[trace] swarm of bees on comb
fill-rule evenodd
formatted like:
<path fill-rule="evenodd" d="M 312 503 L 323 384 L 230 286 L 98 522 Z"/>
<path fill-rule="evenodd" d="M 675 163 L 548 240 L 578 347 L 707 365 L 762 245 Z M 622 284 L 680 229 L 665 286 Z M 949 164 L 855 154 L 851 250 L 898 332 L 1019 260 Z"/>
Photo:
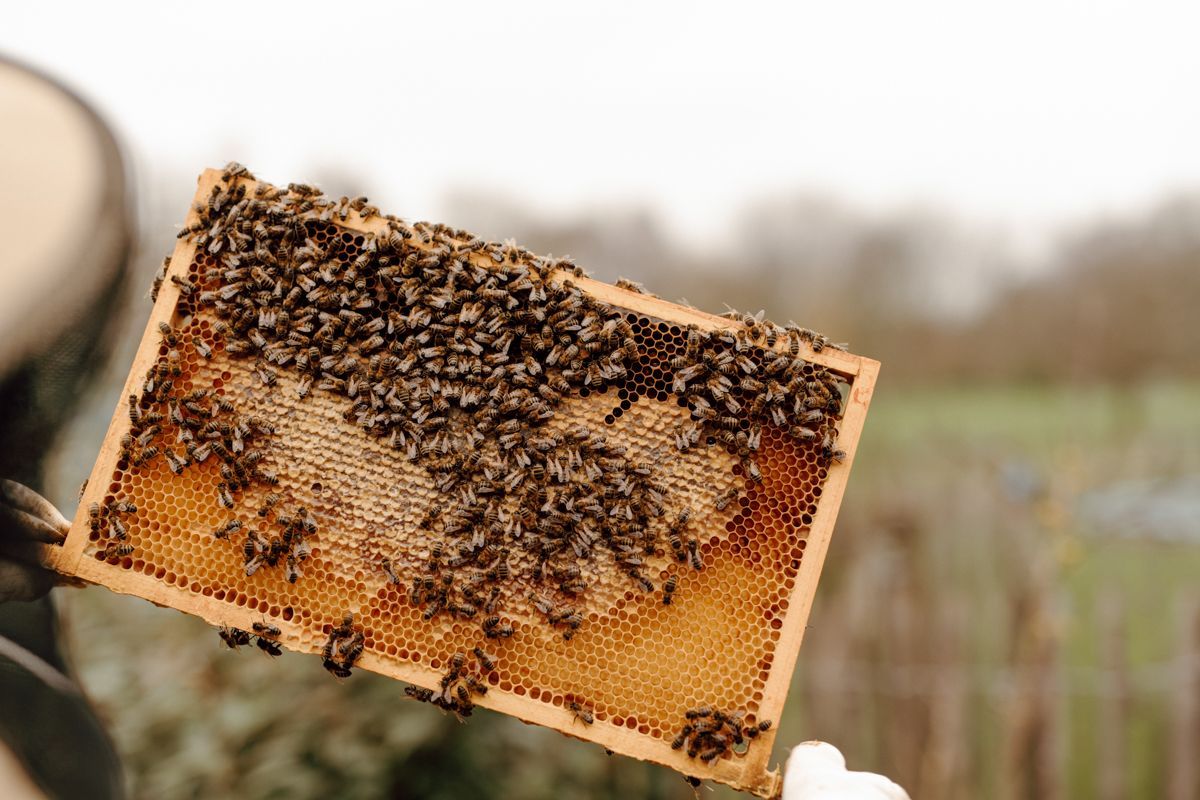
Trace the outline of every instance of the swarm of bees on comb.
<path fill-rule="evenodd" d="M 459 229 L 386 217 L 363 198 L 332 200 L 306 184 L 271 187 L 231 163 L 194 207 L 181 236 L 193 261 L 185 271 L 166 259 L 151 296 L 169 284 L 176 298 L 172 317 L 153 326 L 157 353 L 130 396 L 114 474 L 211 475 L 211 506 L 224 512 L 203 533 L 217 550 L 236 555 L 246 578 L 302 587 L 339 537 L 336 520 L 277 472 L 287 419 L 260 410 L 273 402 L 293 416 L 310 403 L 338 410 L 340 420 L 391 458 L 396 469 L 418 470 L 436 496 L 408 530 L 369 540 L 342 568 L 380 586 L 379 596 L 413 609 L 418 620 L 454 635 L 437 646 L 452 648 L 427 662 L 442 675 L 406 689 L 408 695 L 466 719 L 485 697 L 529 693 L 564 709 L 570 722 L 591 730 L 600 720 L 648 734 L 645 722 L 579 690 L 552 693 L 510 683 L 505 662 L 539 626 L 564 654 L 605 620 L 604 607 L 637 605 L 675 615 L 714 567 L 713 521 L 732 533 L 723 550 L 758 561 L 749 537 L 751 521 L 769 512 L 788 530 L 810 525 L 827 468 L 847 457 L 838 442 L 847 378 L 807 356 L 837 346 L 813 331 L 730 310 L 722 326 L 655 324 L 597 296 L 592 282 L 570 260 L 539 257 L 511 243 L 488 243 Z M 666 718 L 658 726 L 664 749 L 674 744 L 709 777 L 733 782 L 719 767 L 772 727 L 755 714 L 772 653 L 769 649 L 748 706 L 728 712 L 676 705 L 684 730 L 673 743 Z M 353 602 L 341 616 L 303 623 L 320 626 L 322 663 L 334 677 L 347 678 L 361 658 L 373 669 L 387 635 L 376 611 Z M 151 574 L 153 556 L 141 554 L 126 534 L 139 510 L 114 482 L 87 513 L 97 561 Z M 576 409 L 580 399 L 605 397 L 612 390 L 622 402 L 604 418 L 607 425 L 638 401 L 637 391 L 677 412 L 652 448 L 584 422 Z M 245 630 L 223 625 L 220 638 L 232 649 L 251 644 L 274 656 L 291 637 L 264 619 Z M 718 451 L 733 469 L 710 489 L 681 491 L 676 470 Z M 798 505 L 769 487 L 788 480 L 764 453 L 773 447 L 799 452 L 807 500 Z M 651 366 L 645 349 L 649 336 L 675 341 L 651 385 L 636 382 Z M 788 542 L 776 569 L 790 590 L 805 541 Z M 619 280 L 617 288 L 649 298 L 638 284 Z M 194 363 L 218 365 L 199 382 Z M 787 600 L 776 600 L 767 622 L 781 615 Z"/>

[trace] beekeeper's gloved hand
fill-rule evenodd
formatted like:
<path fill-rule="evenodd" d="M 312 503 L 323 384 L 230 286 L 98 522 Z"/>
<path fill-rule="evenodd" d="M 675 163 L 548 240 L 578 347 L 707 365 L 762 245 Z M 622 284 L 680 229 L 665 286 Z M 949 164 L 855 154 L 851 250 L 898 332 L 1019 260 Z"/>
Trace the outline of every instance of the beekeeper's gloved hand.
<path fill-rule="evenodd" d="M 796 746 L 788 758 L 781 800 L 911 800 L 906 791 L 888 778 L 874 773 L 847 771 L 844 757 L 836 747 L 824 742 L 808 741 Z"/>
<path fill-rule="evenodd" d="M 70 524 L 50 502 L 24 485 L 0 478 L 0 602 L 12 600 L 29 601 L 45 595 L 55 584 L 55 573 L 41 566 L 37 547 L 38 543 L 53 544 L 62 542 Z"/>

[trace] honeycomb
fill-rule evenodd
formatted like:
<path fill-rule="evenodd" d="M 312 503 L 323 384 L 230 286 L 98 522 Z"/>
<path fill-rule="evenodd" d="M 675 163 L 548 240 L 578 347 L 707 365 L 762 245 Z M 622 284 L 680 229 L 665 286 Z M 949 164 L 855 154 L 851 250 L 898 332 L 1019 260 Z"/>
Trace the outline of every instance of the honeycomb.
<path fill-rule="evenodd" d="M 217 309 L 202 300 L 211 276 L 239 261 L 201 237 L 184 235 L 171 258 L 123 396 L 133 400 L 118 406 L 67 541 L 47 557 L 60 571 L 239 629 L 274 625 L 280 645 L 319 654 L 350 613 L 364 651 L 354 664 L 437 692 L 477 647 L 495 663 L 470 679 L 483 684 L 470 701 L 707 780 L 769 796 L 779 785 L 767 762 L 798 648 L 876 375 L 877 363 L 807 340 L 797 385 L 833 376 L 839 388 L 818 436 L 798 438 L 788 423 L 751 424 L 750 413 L 713 415 L 722 425 L 702 427 L 696 399 L 678 391 L 697 337 L 755 328 L 757 320 L 715 317 L 560 270 L 552 280 L 579 288 L 596 316 L 630 335 L 618 356 L 594 361 L 606 378 L 572 385 L 537 430 L 568 450 L 548 449 L 544 462 L 556 476 L 556 496 L 536 488 L 538 469 L 514 469 L 542 511 L 486 562 L 453 537 L 454 515 L 491 483 L 472 476 L 507 453 L 490 441 L 469 438 L 456 459 L 433 469 L 452 434 L 401 443 L 409 421 L 393 416 L 392 428 L 370 433 L 338 378 L 317 380 L 293 367 L 244 357 Z M 576 491 L 599 479 L 590 469 L 606 461 L 623 460 L 618 479 L 642 487 L 625 494 L 642 499 L 634 522 L 622 522 L 615 506 L 596 512 L 601 522 L 616 515 L 619 535 L 634 529 L 636 547 L 610 544 L 623 536 L 605 533 L 612 553 L 539 551 L 528 543 L 546 515 L 570 516 Z M 354 270 L 394 225 L 360 202 L 347 209 L 344 198 L 338 215 L 319 205 L 288 223 L 345 270 Z M 700 759 L 672 746 L 692 708 L 723 709 L 765 733 Z M 236 184 L 262 192 L 248 175 L 210 170 L 202 176 L 185 233 L 196 231 L 206 205 Z M 472 520 L 521 520 L 520 502 L 503 495 Z M 742 355 L 759 363 L 787 352 L 788 343 L 760 336 Z M 239 455 L 198 457 L 198 446 L 236 431 Z M 461 588 L 466 576 L 492 591 L 487 600 Z M 177 438 L 146 432 L 176 422 Z M 443 578 L 450 594 L 429 602 Z M 379 288 L 381 318 L 393 307 Z M 582 547 L 575 528 L 563 540 Z M 477 560 L 454 572 L 454 560 Z"/>

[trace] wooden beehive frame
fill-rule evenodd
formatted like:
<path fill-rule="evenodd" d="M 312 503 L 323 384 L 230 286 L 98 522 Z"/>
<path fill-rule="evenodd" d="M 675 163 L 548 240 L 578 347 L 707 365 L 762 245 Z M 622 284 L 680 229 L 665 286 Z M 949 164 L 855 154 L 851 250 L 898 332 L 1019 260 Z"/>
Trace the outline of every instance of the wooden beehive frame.
<path fill-rule="evenodd" d="M 757 717 L 779 720 L 831 535 L 870 402 L 879 366 L 878 362 L 834 349 L 803 353 L 805 360 L 825 367 L 843 377 L 850 387 L 839 426 L 839 446 L 847 453 L 843 463 L 830 466 L 820 502 L 809 529 L 806 554 L 799 567 Z M 124 570 L 84 555 L 89 542 L 88 505 L 103 500 L 120 456 L 121 438 L 130 428 L 125 403 L 119 401 L 67 539 L 61 547 L 46 548 L 46 561 L 61 573 L 202 617 L 211 624 L 228 624 L 249 629 L 256 613 L 131 570 Z M 594 725 L 582 730 L 569 711 L 537 702 L 524 696 L 495 692 L 479 699 L 479 705 L 595 742 L 615 752 L 662 764 L 685 773 L 716 780 L 767 798 L 779 790 L 779 772 L 767 769 L 775 729 L 765 733 L 744 758 L 719 760 L 706 766 L 624 727 Z M 683 326 L 694 325 L 703 330 L 734 329 L 737 322 L 593 280 L 569 276 L 584 292 L 605 303 Z M 120 398 L 139 393 L 141 378 L 159 357 L 159 322 L 173 322 L 181 292 L 170 280 L 164 282 Z M 441 674 L 414 664 L 398 665 L 367 652 L 357 665 L 386 675 L 428 687 L 436 685 Z M 172 257 L 169 275 L 185 275 L 196 251 L 191 239 L 179 239 Z M 365 219 L 353 212 L 339 227 L 363 233 L 385 232 L 387 222 L 379 216 Z M 299 641 L 294 625 L 279 620 L 282 645 L 312 653 L 315 649 Z M 199 179 L 196 201 L 201 204 L 221 179 L 220 171 L 208 170 Z M 197 212 L 191 209 L 186 224 L 195 223 Z"/>

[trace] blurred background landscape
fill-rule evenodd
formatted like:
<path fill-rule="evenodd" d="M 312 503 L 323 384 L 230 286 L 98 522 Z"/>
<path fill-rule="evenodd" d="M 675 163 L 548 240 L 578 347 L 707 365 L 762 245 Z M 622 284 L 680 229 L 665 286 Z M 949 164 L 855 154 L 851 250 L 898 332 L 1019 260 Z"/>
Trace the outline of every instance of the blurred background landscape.
<path fill-rule="evenodd" d="M 886 773 L 917 798 L 1200 797 L 1200 243 L 1200 113 L 1189 99 L 1200 57 L 1181 54 L 1179 9 L 1103 4 L 1082 17 L 1054 4 L 965 18 L 955 7 L 935 3 L 862 30 L 848 17 L 731 20 L 712 9 L 653 13 L 640 22 L 539 8 L 510 16 L 474 7 L 461 18 L 392 14 L 370 32 L 305 11 L 300 20 L 218 7 L 203 26 L 188 28 L 148 9 L 109 58 L 77 32 L 61 35 L 30 11 L 18 37 L 0 33 L 0 50 L 48 71 L 93 100 L 126 144 L 137 191 L 139 243 L 121 313 L 123 336 L 101 378 L 51 455 L 48 494 L 66 510 L 90 469 L 151 306 L 145 292 L 184 215 L 200 170 L 236 158 L 269 182 L 312 181 L 334 196 L 366 194 L 387 213 L 440 221 L 543 253 L 568 254 L 602 281 L 627 276 L 658 295 L 719 313 L 727 305 L 815 328 L 884 364 L 775 745 L 774 761 L 807 738 L 834 742 L 853 768 Z M 100 589 L 58 591 L 75 668 L 113 733 L 135 797 L 688 798 L 692 791 L 675 775 L 483 710 L 466 725 L 404 699 L 398 684 L 368 673 L 338 685 L 311 658 L 226 652 L 204 622 Z M 392 52 L 388 36 L 461 22 L 463 43 Z M 839 43 L 881 49 L 871 67 L 821 62 Z M 266 38 L 250 53 L 221 42 L 231 29 Z M 948 18 L 965 26 L 961 37 L 946 43 L 928 28 Z M 422 60 L 426 53 L 468 53 L 443 72 Z M 323 69 L 296 76 L 292 53 L 309 53 Z M 1022 64 L 993 68 L 1021 43 Z M 727 25 L 733 54 L 712 51 Z M 822 25 L 837 29 L 834 44 L 820 45 Z"/>

